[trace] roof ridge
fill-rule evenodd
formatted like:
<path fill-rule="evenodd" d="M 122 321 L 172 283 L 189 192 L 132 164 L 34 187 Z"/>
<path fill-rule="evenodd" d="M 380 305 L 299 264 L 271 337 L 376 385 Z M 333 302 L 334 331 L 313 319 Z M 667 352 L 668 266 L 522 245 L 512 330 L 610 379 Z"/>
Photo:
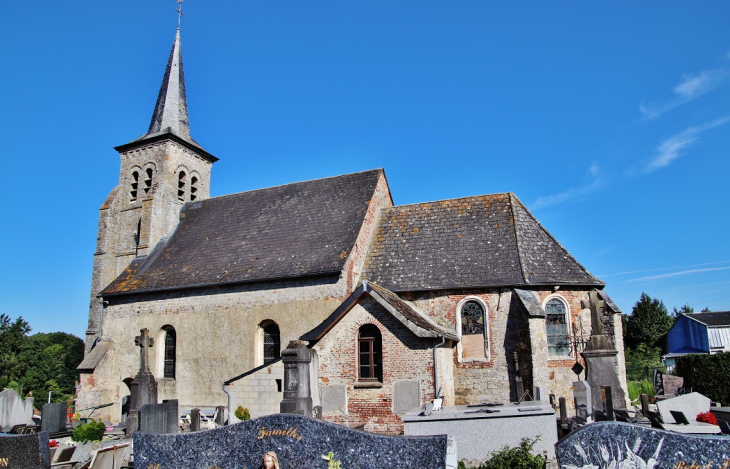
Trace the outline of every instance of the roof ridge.
<path fill-rule="evenodd" d="M 579 262 L 573 256 L 570 251 L 565 248 L 539 221 L 521 201 L 515 194 L 510 192 L 511 195 L 518 204 L 523 208 L 526 213 L 537 225 L 548 237 L 562 249 L 567 256 L 586 274 L 600 283 L 606 284 L 603 282 L 592 274 Z"/>
<path fill-rule="evenodd" d="M 458 201 L 463 200 L 474 199 L 480 197 L 505 196 L 507 196 L 511 193 L 507 192 L 498 192 L 500 193 L 484 194 L 480 194 L 476 195 L 453 198 L 441 199 L 431 201 L 410 203 L 410 204 L 395 205 L 391 207 L 384 207 L 385 209 L 402 208 L 413 206 L 432 204 L 450 201 Z"/>
<path fill-rule="evenodd" d="M 384 168 L 376 168 L 373 169 L 338 175 L 293 182 L 260 188 L 253 189 L 212 197 L 200 202 L 223 199 L 229 197 L 269 190 L 282 187 L 291 186 L 313 182 L 340 178 L 373 172 L 384 172 Z"/>

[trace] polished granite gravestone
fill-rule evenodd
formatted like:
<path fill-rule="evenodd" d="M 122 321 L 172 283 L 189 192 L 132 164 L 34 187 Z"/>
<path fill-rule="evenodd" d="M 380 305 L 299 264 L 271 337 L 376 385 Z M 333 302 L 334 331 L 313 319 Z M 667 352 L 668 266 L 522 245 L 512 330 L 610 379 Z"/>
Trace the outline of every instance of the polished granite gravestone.
<path fill-rule="evenodd" d="M 49 436 L 47 432 L 38 432 L 40 433 L 21 435 L 0 435 L 0 466 L 16 469 L 46 469 L 50 468 Z"/>
<path fill-rule="evenodd" d="M 321 457 L 333 452 L 334 459 L 340 461 L 343 468 L 373 469 L 406 468 L 413 469 L 444 469 L 447 451 L 447 437 L 443 435 L 419 437 L 385 436 L 360 431 L 298 415 L 288 414 L 275 414 L 208 431 L 170 435 L 134 432 L 134 468 L 176 469 L 195 468 L 240 469 L 258 469 L 265 452 L 273 451 L 277 454 L 281 469 L 327 468 L 327 462 Z"/>
<path fill-rule="evenodd" d="M 730 468 L 730 439 L 722 436 L 689 435 L 654 429 L 650 427 L 618 422 L 599 422 L 584 426 L 561 440 L 555 445 L 560 469 L 569 469 L 589 467 L 599 469 L 614 467 L 627 467 L 663 469 L 684 468 Z"/>

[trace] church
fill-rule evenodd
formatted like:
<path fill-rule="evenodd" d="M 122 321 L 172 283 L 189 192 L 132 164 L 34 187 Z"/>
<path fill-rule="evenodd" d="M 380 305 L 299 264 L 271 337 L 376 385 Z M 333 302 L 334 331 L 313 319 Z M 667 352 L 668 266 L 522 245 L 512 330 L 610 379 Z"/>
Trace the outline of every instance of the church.
<path fill-rule="evenodd" d="M 254 417 L 279 412 L 284 372 L 280 354 L 290 341 L 304 341 L 311 351 L 310 382 L 312 397 L 324 420 L 391 435 L 403 432 L 402 414 L 441 396 L 445 405 L 516 401 L 536 389 L 572 400 L 573 367 L 590 332 L 589 296 L 595 291 L 605 304 L 600 313 L 604 334 L 617 353 L 614 366 L 627 396 L 620 311 L 605 292 L 605 283 L 593 276 L 548 232 L 513 193 L 500 193 L 398 206 L 394 205 L 384 168 L 210 198 L 211 168 L 218 159 L 192 138 L 189 126 L 180 36 L 178 28 L 148 130 L 143 136 L 115 148 L 120 154 L 119 182 L 100 207 L 97 244 L 94 259 L 85 358 L 81 365 L 77 409 L 112 403 L 93 415 L 116 422 L 122 420 L 122 402 L 139 367 L 139 351 L 134 338 L 145 328 L 155 342 L 149 350 L 149 366 L 158 383 L 159 401 L 176 398 L 182 408 L 209 409 L 219 405 L 244 406 Z"/>

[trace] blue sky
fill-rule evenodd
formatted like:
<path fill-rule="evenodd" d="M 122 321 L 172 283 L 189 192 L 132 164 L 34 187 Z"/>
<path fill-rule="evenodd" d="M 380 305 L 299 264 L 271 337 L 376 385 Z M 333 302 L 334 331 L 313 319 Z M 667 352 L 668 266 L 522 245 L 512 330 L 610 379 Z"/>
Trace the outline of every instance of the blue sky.
<path fill-rule="evenodd" d="M 628 313 L 643 291 L 664 301 L 669 309 L 687 304 L 697 309 L 730 310 L 729 176 L 730 170 L 730 2 L 569 2 L 401 1 L 393 2 L 184 0 L 182 42 L 192 137 L 221 160 L 213 166 L 212 196 L 384 166 L 396 204 L 513 191 L 555 237 L 592 273 L 607 282 L 608 294 Z M 0 289 L 0 313 L 25 317 L 37 332 L 64 331 L 83 336 L 86 327 L 92 263 L 100 204 L 118 181 L 119 159 L 112 147 L 130 141 L 147 131 L 177 23 L 174 0 L 83 1 L 71 2 L 4 2 L 0 26 L 1 91 L 0 136 L 5 167 Z"/>

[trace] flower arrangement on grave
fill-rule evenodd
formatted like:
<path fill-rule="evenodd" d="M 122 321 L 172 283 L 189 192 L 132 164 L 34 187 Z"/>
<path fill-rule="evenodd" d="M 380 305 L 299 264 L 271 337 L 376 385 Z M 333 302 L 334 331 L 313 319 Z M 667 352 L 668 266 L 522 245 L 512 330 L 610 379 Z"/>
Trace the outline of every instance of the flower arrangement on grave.
<path fill-rule="evenodd" d="M 234 413 L 234 414 L 238 419 L 242 421 L 248 420 L 252 417 L 250 417 L 250 413 L 248 409 L 241 406 L 238 406 Z"/>
<path fill-rule="evenodd" d="M 708 411 L 707 412 L 703 412 L 698 414 L 696 418 L 697 422 L 702 422 L 709 423 L 714 425 L 718 425 L 718 422 L 716 417 L 712 412 Z"/>
<path fill-rule="evenodd" d="M 334 452 L 330 452 L 326 455 L 322 455 L 322 458 L 327 461 L 328 461 L 328 469 L 342 469 L 341 464 L 339 460 L 334 459 Z"/>

